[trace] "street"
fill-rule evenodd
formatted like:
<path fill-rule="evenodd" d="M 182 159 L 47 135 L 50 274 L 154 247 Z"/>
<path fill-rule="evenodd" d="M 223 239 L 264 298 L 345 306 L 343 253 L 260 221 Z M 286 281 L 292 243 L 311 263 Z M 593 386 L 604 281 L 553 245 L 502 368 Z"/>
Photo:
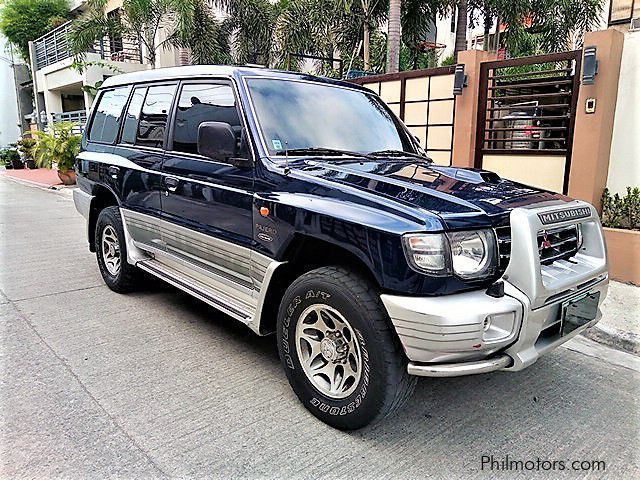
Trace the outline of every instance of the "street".
<path fill-rule="evenodd" d="M 346 433 L 331 429 L 312 416 L 299 403 L 282 372 L 273 337 L 260 338 L 235 321 L 170 286 L 151 280 L 135 294 L 117 295 L 104 286 L 93 255 L 87 249 L 84 219 L 76 212 L 69 192 L 53 192 L 0 179 L 0 235 L 1 401 L 0 478 L 160 478 L 164 477 L 253 478 L 485 478 L 517 476 L 559 478 L 640 478 L 640 459 L 636 450 L 640 432 L 638 401 L 640 380 L 636 358 L 595 344 L 587 349 L 572 346 L 591 340 L 577 339 L 520 373 L 501 373 L 449 379 L 421 379 L 407 406 L 393 419 L 358 432 Z M 566 470 L 503 471 L 482 462 L 484 455 L 499 460 L 507 457 L 525 462 L 541 460 L 566 462 Z M 572 470 L 574 461 L 604 461 L 605 471 Z"/>

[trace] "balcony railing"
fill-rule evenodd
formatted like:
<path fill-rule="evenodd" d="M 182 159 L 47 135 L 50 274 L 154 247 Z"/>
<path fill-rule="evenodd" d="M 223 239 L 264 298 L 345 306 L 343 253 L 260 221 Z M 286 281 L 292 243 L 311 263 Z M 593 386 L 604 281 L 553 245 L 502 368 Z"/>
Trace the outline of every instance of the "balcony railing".
<path fill-rule="evenodd" d="M 66 59 L 73 57 L 69 37 L 72 22 L 67 22 L 41 37 L 34 42 L 36 69 L 40 69 Z M 87 53 L 99 54 L 102 60 L 133 63 L 143 63 L 143 59 L 138 38 L 116 35 L 101 37 Z"/>
<path fill-rule="evenodd" d="M 86 110 L 78 110 L 76 111 L 72 111 L 60 113 L 53 113 L 52 116 L 53 123 L 72 122 L 76 124 L 73 129 L 73 133 L 81 134 L 84 129 L 86 124 L 87 118 Z"/>

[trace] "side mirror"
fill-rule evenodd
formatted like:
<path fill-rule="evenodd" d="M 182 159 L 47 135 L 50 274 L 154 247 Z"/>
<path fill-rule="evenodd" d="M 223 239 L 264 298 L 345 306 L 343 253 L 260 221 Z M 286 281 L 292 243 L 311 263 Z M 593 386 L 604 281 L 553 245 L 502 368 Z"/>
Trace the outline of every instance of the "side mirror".
<path fill-rule="evenodd" d="M 223 122 L 204 122 L 199 125 L 198 132 L 198 153 L 209 158 L 220 161 L 227 161 L 231 158 L 236 156 L 238 150 L 236 136 L 230 124 Z"/>

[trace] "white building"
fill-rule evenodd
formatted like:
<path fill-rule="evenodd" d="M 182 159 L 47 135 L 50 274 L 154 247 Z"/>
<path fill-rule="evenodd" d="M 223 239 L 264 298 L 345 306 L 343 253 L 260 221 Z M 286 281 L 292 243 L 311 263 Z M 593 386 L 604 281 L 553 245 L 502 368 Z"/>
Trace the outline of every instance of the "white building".
<path fill-rule="evenodd" d="M 624 193 L 627 186 L 640 187 L 640 159 L 638 153 L 640 149 L 640 90 L 640 24 L 640 0 L 608 0 L 606 7 L 603 12 L 605 25 L 622 31 L 625 36 L 622 56 L 611 148 L 607 186 L 613 193 Z"/>
<path fill-rule="evenodd" d="M 109 76 L 152 68 L 138 38 L 108 36 L 95 43 L 93 49 L 85 54 L 83 70 L 73 67 L 74 59 L 67 40 L 71 22 L 67 22 L 33 42 L 31 54 L 32 68 L 34 72 L 34 88 L 37 93 L 36 105 L 41 114 L 42 121 L 47 123 L 67 121 L 84 122 L 93 100 L 91 93 L 82 87 L 94 87 Z M 181 64 L 181 52 L 174 49 L 157 51 L 156 67 L 176 66 Z M 123 0 L 110 0 L 105 9 L 106 15 L 117 15 Z M 72 7 L 74 12 L 80 14 L 86 7 L 86 1 L 74 0 Z M 164 33 L 160 29 L 158 41 Z"/>
<path fill-rule="evenodd" d="M 0 110 L 2 113 L 0 116 L 0 148 L 5 147 L 14 142 L 18 139 L 21 133 L 19 125 L 20 119 L 16 94 L 14 71 L 14 63 L 15 59 L 5 38 L 0 34 L 0 90 L 3 94 L 0 100 Z"/>

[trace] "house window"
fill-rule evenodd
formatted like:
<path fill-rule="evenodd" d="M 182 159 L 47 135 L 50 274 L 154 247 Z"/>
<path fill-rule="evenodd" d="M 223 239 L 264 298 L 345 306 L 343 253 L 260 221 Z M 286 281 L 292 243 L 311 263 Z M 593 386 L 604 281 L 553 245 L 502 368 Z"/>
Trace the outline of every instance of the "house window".
<path fill-rule="evenodd" d="M 610 0 L 609 25 L 629 23 L 631 19 L 640 17 L 640 0 Z"/>
<path fill-rule="evenodd" d="M 452 14 L 451 18 L 450 29 L 451 33 L 455 33 L 456 29 L 457 17 L 457 7 L 454 7 L 452 10 Z"/>

